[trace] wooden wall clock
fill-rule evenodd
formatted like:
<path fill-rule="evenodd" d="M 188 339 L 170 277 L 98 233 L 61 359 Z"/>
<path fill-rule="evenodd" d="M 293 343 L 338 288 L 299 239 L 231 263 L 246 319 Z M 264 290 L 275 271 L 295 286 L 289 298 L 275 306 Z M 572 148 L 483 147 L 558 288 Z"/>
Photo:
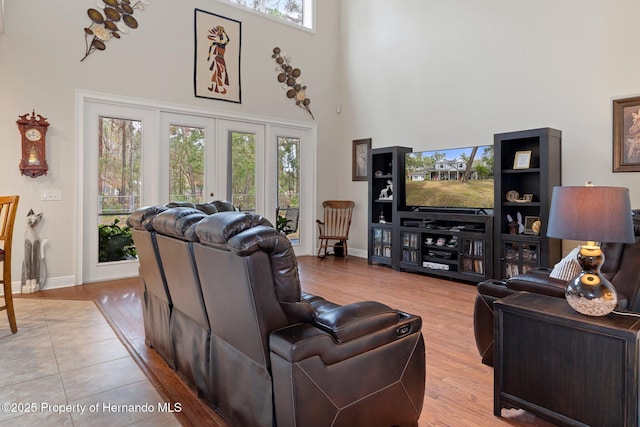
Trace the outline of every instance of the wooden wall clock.
<path fill-rule="evenodd" d="M 48 167 L 46 159 L 46 132 L 49 125 L 46 118 L 38 114 L 36 114 L 34 109 L 30 117 L 28 113 L 19 117 L 17 121 L 22 141 L 22 156 L 19 167 L 22 175 L 26 175 L 34 178 L 42 175 L 46 175 L 48 171 Z"/>

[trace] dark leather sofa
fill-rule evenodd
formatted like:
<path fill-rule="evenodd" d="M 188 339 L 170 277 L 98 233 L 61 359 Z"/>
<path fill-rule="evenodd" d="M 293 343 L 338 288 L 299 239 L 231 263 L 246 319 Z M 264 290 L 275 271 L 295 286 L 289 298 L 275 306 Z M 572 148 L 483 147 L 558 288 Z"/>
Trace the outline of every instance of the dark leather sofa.
<path fill-rule="evenodd" d="M 476 344 L 483 363 L 493 367 L 494 345 L 494 317 L 493 302 L 514 293 L 524 291 L 552 296 L 565 299 L 565 291 L 567 282 L 548 276 L 552 269 L 533 269 L 524 274 L 513 277 L 505 281 L 495 280 L 486 280 L 478 284 L 474 310 L 474 331 Z M 634 232 L 636 236 L 636 242 L 631 244 L 607 243 L 602 245 L 605 256 L 605 262 L 601 268 L 601 272 L 615 287 L 619 298 L 618 309 L 640 313 L 640 210 L 633 210 Z"/>
<path fill-rule="evenodd" d="M 147 342 L 233 426 L 382 426 L 416 426 L 422 409 L 425 386 L 425 350 L 420 317 L 399 311 L 375 301 L 366 301 L 341 306 L 314 295 L 302 293 L 294 251 L 288 239 L 260 215 L 232 211 L 216 212 L 182 206 L 143 208 L 133 213 L 129 219 L 140 262 L 140 276 L 144 292 L 144 321 Z"/>

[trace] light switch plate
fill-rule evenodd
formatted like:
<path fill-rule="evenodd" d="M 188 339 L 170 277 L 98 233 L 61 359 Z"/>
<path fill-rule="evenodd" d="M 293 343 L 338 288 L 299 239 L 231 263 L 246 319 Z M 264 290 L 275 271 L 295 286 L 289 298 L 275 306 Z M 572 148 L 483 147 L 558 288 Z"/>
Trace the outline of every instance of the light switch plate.
<path fill-rule="evenodd" d="M 62 199 L 62 191 L 42 191 L 41 194 L 41 200 L 44 201 L 61 201 Z"/>

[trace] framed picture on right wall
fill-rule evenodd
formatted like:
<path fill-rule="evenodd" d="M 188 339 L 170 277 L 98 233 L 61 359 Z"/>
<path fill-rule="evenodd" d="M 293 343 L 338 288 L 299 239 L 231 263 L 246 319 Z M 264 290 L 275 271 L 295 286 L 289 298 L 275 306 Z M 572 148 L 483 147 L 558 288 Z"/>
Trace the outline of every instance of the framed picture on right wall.
<path fill-rule="evenodd" d="M 613 101 L 613 172 L 640 172 L 640 96 L 631 98 L 619 99 Z"/>

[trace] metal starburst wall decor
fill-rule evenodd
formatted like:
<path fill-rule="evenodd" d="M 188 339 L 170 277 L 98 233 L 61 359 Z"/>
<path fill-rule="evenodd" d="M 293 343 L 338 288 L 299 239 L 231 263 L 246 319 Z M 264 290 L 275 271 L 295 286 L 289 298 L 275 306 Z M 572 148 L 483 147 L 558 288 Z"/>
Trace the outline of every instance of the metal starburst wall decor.
<path fill-rule="evenodd" d="M 92 22 L 89 27 L 84 28 L 86 50 L 81 62 L 85 60 L 93 51 L 106 49 L 106 42 L 112 38 L 120 38 L 122 34 L 128 33 L 129 29 L 134 29 L 138 28 L 138 22 L 133 16 L 135 9 L 144 10 L 144 7 L 150 3 L 146 0 L 139 0 L 132 5 L 130 0 L 103 0 L 104 4 L 100 3 L 96 4 L 98 9 L 92 8 L 87 9 L 87 13 Z"/>
<path fill-rule="evenodd" d="M 293 68 L 290 64 L 291 58 L 278 47 L 274 47 L 272 56 L 278 65 L 275 70 L 279 73 L 277 76 L 277 81 L 283 84 L 283 89 L 287 89 L 286 96 L 289 98 L 295 100 L 296 105 L 305 110 L 314 118 L 309 106 L 311 100 L 307 97 L 306 92 L 307 86 L 302 84 L 301 71 L 299 68 Z"/>

